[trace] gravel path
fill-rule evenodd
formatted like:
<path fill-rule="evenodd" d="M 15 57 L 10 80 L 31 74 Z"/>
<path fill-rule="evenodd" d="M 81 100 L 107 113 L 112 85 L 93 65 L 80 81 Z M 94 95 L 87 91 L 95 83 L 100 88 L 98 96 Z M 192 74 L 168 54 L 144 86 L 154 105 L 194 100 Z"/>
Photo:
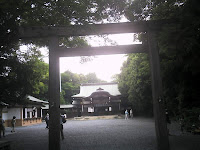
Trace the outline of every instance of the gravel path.
<path fill-rule="evenodd" d="M 127 120 L 121 119 L 111 119 L 89 120 L 80 121 L 72 120 L 68 120 L 66 124 L 64 124 L 64 131 L 65 139 L 61 143 L 61 150 L 156 150 L 156 142 L 154 121 L 153 119 L 137 118 Z M 12 146 L 13 150 L 48 150 L 48 131 L 45 127 L 45 123 L 26 127 L 17 127 L 15 133 L 10 133 L 10 128 L 6 128 L 6 137 L 0 140 L 8 140 L 12 142 Z M 179 134 L 179 132 L 175 132 L 175 134 L 169 137 L 170 142 L 171 150 L 200 150 L 200 136 L 187 135 L 183 134 Z M 173 132 L 173 128 L 175 126 L 171 126 L 171 127 Z"/>
<path fill-rule="evenodd" d="M 154 127 L 154 123 L 152 120 L 144 119 L 125 120 L 123 119 L 114 119 L 112 120 L 103 120 L 83 121 L 79 122 L 75 121 L 68 122 L 65 128 L 69 128 L 71 130 L 65 130 L 65 135 L 69 137 L 61 144 L 62 148 L 72 150 L 109 150 L 156 150 L 156 144 Z"/>

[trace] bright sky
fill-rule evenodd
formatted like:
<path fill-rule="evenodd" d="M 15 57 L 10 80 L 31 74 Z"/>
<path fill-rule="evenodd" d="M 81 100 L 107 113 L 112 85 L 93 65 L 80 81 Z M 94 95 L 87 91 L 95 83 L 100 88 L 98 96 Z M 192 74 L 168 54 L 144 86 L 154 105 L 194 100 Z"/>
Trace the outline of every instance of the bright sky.
<path fill-rule="evenodd" d="M 80 61 L 80 57 L 76 57 L 60 58 L 60 64 L 61 64 L 60 68 L 61 73 L 67 70 L 68 70 L 74 73 L 83 74 L 94 73 L 92 72 L 96 73 L 97 77 L 100 79 L 107 81 L 112 81 L 112 76 L 120 73 L 120 68 L 122 65 L 122 64 L 126 59 L 127 58 L 123 55 L 119 54 L 117 55 L 103 55 L 95 56 L 95 58 L 91 61 L 81 64 Z"/>
<path fill-rule="evenodd" d="M 61 73 L 67 70 L 68 70 L 72 72 L 80 74 L 80 73 L 85 75 L 89 73 L 96 73 L 97 77 L 103 80 L 110 82 L 112 81 L 112 76 L 120 73 L 120 69 L 123 63 L 127 58 L 125 55 L 126 54 L 119 54 L 115 55 L 101 55 L 95 56 L 93 60 L 82 64 L 80 62 L 80 57 L 68 57 L 60 58 L 60 69 Z M 133 44 L 133 34 L 117 34 L 113 35 L 109 35 L 108 38 L 112 40 L 112 42 L 117 44 L 118 45 L 124 45 Z M 88 38 L 87 39 L 89 44 L 93 46 L 99 46 L 108 45 L 112 45 L 108 43 L 106 43 L 103 39 L 96 37 L 90 37 Z"/>
<path fill-rule="evenodd" d="M 100 79 L 110 82 L 112 81 L 112 76 L 120 73 L 120 69 L 123 63 L 127 58 L 124 54 L 118 54 L 116 55 L 102 55 L 94 56 L 92 61 L 89 61 L 84 63 L 80 63 L 81 58 L 79 57 L 64 57 L 60 58 L 60 72 L 62 73 L 68 70 L 74 73 L 83 74 L 85 75 L 89 73 L 96 73 L 97 77 Z M 124 45 L 133 44 L 134 38 L 133 34 L 129 33 L 131 34 L 122 34 L 108 35 L 108 38 L 112 40 L 112 43 L 115 43 L 115 45 Z M 107 42 L 104 41 L 103 38 L 96 37 L 92 36 L 93 37 L 88 37 L 86 38 L 88 42 L 91 46 L 100 46 L 111 45 L 111 43 Z M 44 48 L 41 49 L 41 50 L 43 54 L 47 56 L 47 52 L 48 50 Z M 48 57 L 45 57 L 44 60 L 47 63 L 49 63 Z M 26 46 L 22 46 L 21 49 L 26 49 Z"/>

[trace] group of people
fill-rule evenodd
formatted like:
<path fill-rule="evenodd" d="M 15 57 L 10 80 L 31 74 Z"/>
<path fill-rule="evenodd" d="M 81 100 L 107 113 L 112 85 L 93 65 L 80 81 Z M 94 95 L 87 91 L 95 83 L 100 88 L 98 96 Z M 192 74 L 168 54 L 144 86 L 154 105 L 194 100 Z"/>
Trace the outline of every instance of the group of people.
<path fill-rule="evenodd" d="M 129 113 L 127 109 L 126 108 L 125 115 L 125 120 L 128 120 L 129 116 Z M 130 109 L 130 118 L 133 118 L 133 111 L 134 110 Z"/>
<path fill-rule="evenodd" d="M 60 129 L 62 141 L 64 139 L 63 128 L 63 123 L 66 123 L 66 117 L 64 115 L 60 115 Z M 1 115 L 0 118 L 0 138 L 1 138 L 2 133 L 4 138 L 5 136 L 5 122 L 3 118 L 2 117 Z M 14 115 L 11 121 L 11 128 L 12 126 L 11 132 L 15 132 L 16 118 Z M 46 128 L 49 129 L 49 114 L 47 113 L 46 117 L 45 115 Z"/>
<path fill-rule="evenodd" d="M 60 115 L 60 130 L 62 141 L 64 139 L 63 128 L 63 123 L 66 123 L 66 117 L 64 115 Z M 49 129 L 49 114 L 47 113 L 46 117 L 45 115 L 46 128 Z"/>
<path fill-rule="evenodd" d="M 1 137 L 1 133 L 3 133 L 3 137 L 5 137 L 5 122 L 3 118 L 2 117 L 1 115 L 0 118 L 0 139 Z M 11 125 L 12 129 L 11 132 L 15 132 L 16 118 L 14 115 L 11 121 Z"/>

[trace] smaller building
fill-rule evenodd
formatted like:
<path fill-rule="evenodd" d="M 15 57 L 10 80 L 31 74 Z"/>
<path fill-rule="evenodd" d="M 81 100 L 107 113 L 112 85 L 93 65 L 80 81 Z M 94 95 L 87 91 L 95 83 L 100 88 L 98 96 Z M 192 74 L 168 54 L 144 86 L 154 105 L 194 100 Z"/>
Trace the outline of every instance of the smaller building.
<path fill-rule="evenodd" d="M 120 112 L 120 107 L 121 99 L 120 101 L 121 94 L 118 89 L 118 84 L 116 83 L 95 83 L 91 84 L 82 84 L 80 87 L 80 93 L 76 95 L 72 96 L 72 105 L 73 105 L 77 108 L 78 112 L 78 116 L 85 115 L 98 115 L 115 114 Z"/>
<path fill-rule="evenodd" d="M 70 104 L 61 104 L 60 107 L 60 113 L 66 115 L 66 118 L 70 118 L 75 117 L 76 107 L 75 109 L 74 105 Z M 44 107 L 42 107 L 43 116 L 43 120 L 44 119 L 49 110 L 49 105 L 47 104 L 46 103 Z"/>
<path fill-rule="evenodd" d="M 26 97 L 28 101 L 27 104 L 21 105 L 18 104 L 14 105 L 9 105 L 3 108 L 2 111 L 2 117 L 5 121 L 5 126 L 9 127 L 10 125 L 11 127 L 11 121 L 14 115 L 16 118 L 16 126 L 26 126 L 41 123 L 42 121 L 42 109 L 41 107 L 45 105 L 43 104 L 48 104 L 48 102 L 47 101 L 43 101 L 36 98 L 32 96 L 28 96 Z"/>

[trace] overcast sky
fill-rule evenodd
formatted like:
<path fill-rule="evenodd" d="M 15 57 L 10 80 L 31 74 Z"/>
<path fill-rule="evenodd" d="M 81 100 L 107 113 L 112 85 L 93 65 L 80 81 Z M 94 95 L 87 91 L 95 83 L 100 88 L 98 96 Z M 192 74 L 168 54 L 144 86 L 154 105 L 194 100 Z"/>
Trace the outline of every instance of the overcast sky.
<path fill-rule="evenodd" d="M 127 58 L 125 55 L 126 54 L 119 54 L 115 55 L 99 55 L 94 57 L 93 60 L 82 64 L 80 62 L 80 57 L 71 57 L 60 58 L 60 69 L 61 73 L 67 70 L 68 70 L 75 73 L 81 73 L 83 74 L 94 73 L 92 72 L 96 73 L 97 77 L 101 79 L 109 82 L 112 81 L 112 76 L 120 73 L 120 69 L 123 63 Z M 114 43 L 118 45 L 125 45 L 132 44 L 133 42 L 133 34 L 118 34 L 116 35 L 109 35 L 108 38 L 112 40 L 112 43 Z M 88 43 L 93 46 L 99 46 L 108 45 L 112 45 L 109 43 L 105 43 L 104 39 L 103 39 L 96 37 L 90 37 L 86 39 L 88 39 Z"/>
<path fill-rule="evenodd" d="M 112 76 L 120 73 L 120 69 L 123 63 L 127 58 L 124 54 L 119 54 L 115 55 L 102 55 L 94 56 L 92 61 L 89 61 L 85 63 L 80 63 L 80 57 L 64 57 L 60 58 L 60 72 L 62 73 L 68 70 L 74 73 L 83 74 L 85 75 L 89 73 L 96 73 L 97 77 L 101 79 L 109 82 L 112 81 Z M 124 45 L 133 44 L 134 38 L 133 34 L 117 34 L 113 35 L 109 35 L 108 37 L 112 42 L 110 43 L 105 41 L 103 38 L 95 37 L 87 37 L 88 43 L 92 46 L 98 46 L 111 45 L 111 43 L 114 43 L 117 45 Z M 43 60 L 47 63 L 49 63 L 48 56 L 47 57 L 48 52 L 48 48 L 41 48 L 42 53 L 47 56 Z M 26 46 L 22 46 L 21 49 L 26 49 Z"/>
<path fill-rule="evenodd" d="M 112 81 L 112 76 L 120 73 L 120 69 L 122 65 L 122 64 L 126 59 L 127 58 L 123 55 L 119 55 L 101 55 L 97 56 L 91 61 L 81 64 L 80 61 L 80 57 L 76 57 L 60 58 L 60 64 L 61 64 L 60 68 L 61 73 L 67 70 L 68 70 L 75 73 L 81 74 L 85 74 L 85 75 L 89 73 L 96 73 L 97 77 L 103 80 L 108 81 Z"/>

